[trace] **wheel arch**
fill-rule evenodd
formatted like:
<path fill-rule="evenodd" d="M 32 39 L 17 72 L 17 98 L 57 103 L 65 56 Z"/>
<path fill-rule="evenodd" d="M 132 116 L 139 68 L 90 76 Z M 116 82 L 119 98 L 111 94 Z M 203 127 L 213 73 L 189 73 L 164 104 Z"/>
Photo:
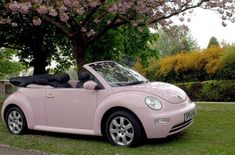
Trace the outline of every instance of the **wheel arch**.
<path fill-rule="evenodd" d="M 101 134 L 104 136 L 106 136 L 105 130 L 105 126 L 108 119 L 111 114 L 117 111 L 125 111 L 130 113 L 134 115 L 135 118 L 138 122 L 140 126 L 143 133 L 144 138 L 146 138 L 146 133 L 142 123 L 138 117 L 134 112 L 129 109 L 125 107 L 119 106 L 115 106 L 117 107 L 113 107 L 107 110 L 104 114 L 101 120 L 100 128 L 101 130 Z"/>
<path fill-rule="evenodd" d="M 23 113 L 23 111 L 18 105 L 11 103 L 12 104 L 8 104 L 5 108 L 3 112 L 4 121 L 6 122 L 6 117 L 8 110 L 14 107 L 15 107 L 19 108 Z"/>
<path fill-rule="evenodd" d="M 99 103 L 94 116 L 94 126 L 93 124 L 94 134 L 97 135 L 103 135 L 101 126 L 103 125 L 103 122 L 107 117 L 111 113 L 115 111 L 116 110 L 124 110 L 132 113 L 136 118 L 141 125 L 146 136 L 146 134 L 145 127 L 142 121 L 143 121 L 142 116 L 144 111 L 146 111 L 146 107 L 144 103 L 143 105 L 144 99 L 144 97 L 148 95 L 149 94 L 145 92 L 135 91 L 122 91 L 120 92 L 116 92 L 109 96 L 104 99 Z"/>

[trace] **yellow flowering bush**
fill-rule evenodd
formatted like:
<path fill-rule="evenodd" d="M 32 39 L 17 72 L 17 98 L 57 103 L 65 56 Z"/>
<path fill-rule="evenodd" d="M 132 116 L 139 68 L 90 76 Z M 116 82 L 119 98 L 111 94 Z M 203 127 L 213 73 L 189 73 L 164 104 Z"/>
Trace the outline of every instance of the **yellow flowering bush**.
<path fill-rule="evenodd" d="M 153 76 L 153 67 L 155 70 L 155 78 L 151 77 L 152 80 L 157 79 L 165 81 L 203 81 L 217 76 L 217 72 L 223 68 L 223 65 L 221 57 L 223 56 L 225 52 L 224 48 L 222 48 L 218 46 L 211 46 L 210 48 L 199 51 L 186 52 L 182 52 L 176 55 L 172 56 L 165 57 L 160 60 L 155 60 L 154 59 L 155 63 L 151 62 L 147 70 L 148 70 L 147 75 L 149 75 L 149 71 Z"/>

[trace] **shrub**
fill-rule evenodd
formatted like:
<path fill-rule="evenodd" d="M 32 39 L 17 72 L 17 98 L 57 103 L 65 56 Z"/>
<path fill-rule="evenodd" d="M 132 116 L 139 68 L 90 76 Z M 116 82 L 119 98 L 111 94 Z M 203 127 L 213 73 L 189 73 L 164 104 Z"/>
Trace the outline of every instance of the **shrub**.
<path fill-rule="evenodd" d="M 221 78 L 226 79 L 235 79 L 235 46 L 232 46 L 225 49 L 225 53 L 221 59 L 222 67 L 221 67 L 217 77 L 221 79 Z"/>
<path fill-rule="evenodd" d="M 160 60 L 153 58 L 149 61 L 149 65 L 147 69 L 146 70 L 146 77 L 151 81 L 152 81 L 156 80 L 157 74 L 157 72 L 159 68 L 159 62 L 158 61 Z"/>
<path fill-rule="evenodd" d="M 177 54 L 177 55 L 165 57 L 160 60 L 154 60 L 157 62 L 153 63 L 151 62 L 147 70 L 147 76 L 152 76 L 150 77 L 152 80 L 154 74 L 152 69 L 155 69 L 155 75 L 157 76 L 154 78 L 163 81 L 173 82 L 190 81 L 203 81 L 213 79 L 217 76 L 217 72 L 221 69 L 222 65 L 221 58 L 225 52 L 224 53 L 224 49 L 219 47 L 220 46 L 211 46 L 210 48 L 202 50 L 203 51 L 184 52 Z"/>
<path fill-rule="evenodd" d="M 214 80 L 210 80 L 212 81 L 197 82 L 181 83 L 175 84 L 178 86 L 183 89 L 187 93 L 191 100 L 196 101 L 227 101 L 227 102 L 231 101 L 235 101 L 235 80 L 219 80 L 221 81 Z"/>
<path fill-rule="evenodd" d="M 135 63 L 134 66 L 134 70 L 141 74 L 141 75 L 146 76 L 146 71 L 143 67 L 142 65 L 139 61 Z"/>

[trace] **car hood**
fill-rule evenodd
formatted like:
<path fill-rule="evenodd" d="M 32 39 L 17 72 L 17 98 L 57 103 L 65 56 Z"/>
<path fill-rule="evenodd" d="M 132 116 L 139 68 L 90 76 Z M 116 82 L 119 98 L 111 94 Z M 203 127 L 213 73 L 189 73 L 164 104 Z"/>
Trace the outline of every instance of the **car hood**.
<path fill-rule="evenodd" d="M 178 104 L 181 103 L 187 99 L 187 95 L 183 90 L 176 86 L 168 83 L 160 82 L 148 82 L 144 84 L 143 84 L 128 86 L 124 88 L 123 86 L 122 89 L 123 90 L 128 90 L 143 91 L 157 96 L 169 102 L 174 104 Z"/>

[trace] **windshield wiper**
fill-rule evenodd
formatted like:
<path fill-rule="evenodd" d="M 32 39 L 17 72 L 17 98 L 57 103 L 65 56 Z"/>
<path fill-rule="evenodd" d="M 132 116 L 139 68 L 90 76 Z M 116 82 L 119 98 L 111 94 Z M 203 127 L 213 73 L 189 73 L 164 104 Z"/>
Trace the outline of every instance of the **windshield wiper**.
<path fill-rule="evenodd" d="M 128 82 L 127 85 L 133 85 L 142 84 L 146 82 L 144 81 L 134 81 L 132 82 Z"/>

